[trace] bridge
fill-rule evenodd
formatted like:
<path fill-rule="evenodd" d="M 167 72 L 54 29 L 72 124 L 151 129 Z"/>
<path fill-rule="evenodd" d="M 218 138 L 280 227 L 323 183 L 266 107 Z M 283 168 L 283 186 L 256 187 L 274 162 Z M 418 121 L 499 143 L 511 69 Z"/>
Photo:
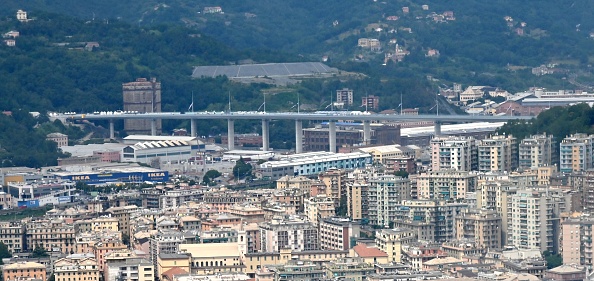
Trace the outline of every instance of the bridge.
<path fill-rule="evenodd" d="M 262 120 L 262 129 L 263 151 L 269 150 L 269 121 L 274 120 L 295 120 L 295 127 L 296 153 L 301 153 L 303 145 L 302 140 L 302 121 L 306 120 L 321 121 L 329 121 L 329 143 L 331 152 L 336 152 L 336 122 L 346 120 L 363 122 L 363 144 L 369 144 L 371 140 L 371 121 L 433 121 L 435 125 L 435 135 L 441 135 L 441 124 L 445 122 L 457 123 L 478 122 L 504 122 L 512 120 L 528 120 L 534 118 L 530 116 L 511 116 L 505 115 L 501 116 L 481 115 L 431 115 L 427 114 L 415 115 L 387 114 L 380 114 L 352 111 L 332 111 L 299 113 L 301 112 L 256 112 L 252 111 L 222 112 L 207 111 L 195 112 L 166 112 L 144 113 L 114 111 L 116 112 L 97 112 L 89 114 L 80 114 L 70 113 L 53 115 L 53 117 L 74 120 L 109 120 L 110 139 L 115 137 L 114 121 L 128 119 L 151 119 L 151 134 L 156 136 L 156 119 L 191 120 L 191 137 L 197 137 L 196 120 L 228 120 L 228 150 L 234 149 L 234 120 Z"/>

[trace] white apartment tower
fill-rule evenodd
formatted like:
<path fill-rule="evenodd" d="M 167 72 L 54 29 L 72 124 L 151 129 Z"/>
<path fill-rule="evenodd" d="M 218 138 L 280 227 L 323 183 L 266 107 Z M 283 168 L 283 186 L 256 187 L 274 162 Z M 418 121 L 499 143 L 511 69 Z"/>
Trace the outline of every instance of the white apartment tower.
<path fill-rule="evenodd" d="M 468 137 L 461 137 L 450 136 L 446 137 L 437 137 L 431 140 L 430 147 L 431 145 L 431 167 L 433 171 L 444 170 L 470 171 L 476 169 L 476 142 L 474 138 Z"/>
<path fill-rule="evenodd" d="M 550 194 L 548 188 L 541 190 L 532 189 L 522 190 L 518 190 L 516 194 L 510 196 L 508 203 L 508 222 L 507 245 L 515 246 L 519 248 L 528 249 L 540 249 L 540 251 L 547 251 L 555 252 L 558 247 L 558 218 L 556 212 L 558 209 L 556 197 Z"/>

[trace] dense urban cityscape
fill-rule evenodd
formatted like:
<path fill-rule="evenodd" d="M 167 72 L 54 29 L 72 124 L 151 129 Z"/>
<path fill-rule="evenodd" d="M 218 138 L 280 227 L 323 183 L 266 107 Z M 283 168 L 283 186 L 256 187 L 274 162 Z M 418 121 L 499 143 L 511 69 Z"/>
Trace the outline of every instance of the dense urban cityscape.
<path fill-rule="evenodd" d="M 256 110 L 234 109 L 239 99 L 228 90 L 221 110 L 193 92 L 182 110 L 166 103 L 167 84 L 159 77 L 137 76 L 120 84 L 117 109 L 107 108 L 32 111 L 17 109 L 1 111 L 0 118 L 21 119 L 36 129 L 59 157 L 46 161 L 27 156 L 21 163 L 0 144 L 0 281 L 276 281 L 295 280 L 408 281 L 435 280 L 474 281 L 593 280 L 594 268 L 594 137 L 592 133 L 594 94 L 569 71 L 552 64 L 529 68 L 530 75 L 541 76 L 563 72 L 563 87 L 553 91 L 537 85 L 514 92 L 499 87 L 440 82 L 425 108 L 416 107 L 412 96 L 400 94 L 398 99 L 336 86 L 325 99 L 304 102 L 299 90 L 294 101 L 282 100 L 286 107 L 267 111 L 279 89 L 261 86 L 263 102 Z M 229 83 L 285 85 L 318 79 L 358 76 L 330 66 L 327 54 L 317 62 L 257 63 L 194 66 L 190 79 L 229 79 Z M 361 37 L 355 42 L 361 53 L 353 57 L 360 63 L 370 53 L 382 53 L 381 68 L 407 59 L 412 53 L 394 39 L 381 44 L 380 39 Z M 444 25 L 458 20 L 453 11 L 430 12 L 430 5 L 419 5 L 416 19 Z M 55 47 L 83 53 L 110 48 L 93 41 L 51 44 Z M 2 48 L 17 49 L 28 33 L 11 30 L 3 34 Z M 505 15 L 504 19 L 512 36 L 524 36 L 525 24 Z M 407 5 L 392 15 L 381 15 L 392 23 L 412 13 Z M 23 27 L 36 20 L 19 8 L 15 20 Z M 205 15 L 225 15 L 220 6 L 207 6 L 200 10 Z M 425 58 L 436 59 L 443 55 L 438 49 L 423 49 Z M 414 33 L 410 27 L 400 28 L 391 33 Z M 440 80 L 428 75 L 423 78 L 433 83 Z M 255 19 L 256 14 L 244 13 L 244 18 Z M 381 27 L 371 27 L 372 32 L 383 32 Z M 168 6 L 160 3 L 154 11 Z"/>

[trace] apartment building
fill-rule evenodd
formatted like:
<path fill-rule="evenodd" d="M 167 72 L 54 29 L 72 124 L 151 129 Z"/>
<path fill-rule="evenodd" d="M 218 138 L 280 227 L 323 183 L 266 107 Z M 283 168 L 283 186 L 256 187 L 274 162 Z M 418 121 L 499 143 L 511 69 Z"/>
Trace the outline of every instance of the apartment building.
<path fill-rule="evenodd" d="M 593 151 L 594 137 L 593 135 L 579 134 L 574 134 L 563 139 L 560 145 L 560 172 L 565 173 L 584 171 L 594 168 L 594 156 Z"/>
<path fill-rule="evenodd" d="M 349 107 L 347 106 L 353 105 L 354 100 L 353 97 L 353 89 L 344 88 L 343 89 L 337 90 L 336 93 L 336 102 L 344 104 L 344 106 Z"/>
<path fill-rule="evenodd" d="M 181 232 L 173 230 L 160 230 L 155 233 L 151 235 L 149 239 L 150 261 L 156 266 L 158 257 L 162 254 L 174 254 L 178 253 L 179 249 L 179 245 L 185 242 L 184 236 Z"/>
<path fill-rule="evenodd" d="M 265 252 L 277 252 L 284 248 L 289 248 L 293 250 L 307 251 L 318 250 L 319 248 L 319 242 L 317 226 L 308 221 L 305 217 L 291 216 L 287 216 L 283 217 L 277 217 L 260 225 L 260 235 L 262 251 Z"/>
<path fill-rule="evenodd" d="M 96 260 L 92 258 L 73 259 L 69 258 L 64 258 L 57 260 L 54 264 L 54 275 L 56 281 L 92 281 L 99 280 L 100 274 L 99 267 Z"/>
<path fill-rule="evenodd" d="M 313 280 L 311 281 L 322 280 L 325 276 L 325 272 L 321 265 L 311 261 L 293 260 L 289 260 L 285 265 L 268 266 L 269 270 L 274 273 L 274 280 Z"/>
<path fill-rule="evenodd" d="M 209 274 L 215 274 L 225 272 L 245 272 L 245 266 L 241 260 L 242 250 L 240 250 L 240 244 L 236 243 L 213 243 L 211 244 L 181 244 L 179 247 L 179 252 L 183 254 L 188 254 L 192 257 L 190 259 L 191 270 L 193 274 L 200 274 L 204 275 Z"/>
<path fill-rule="evenodd" d="M 72 253 L 76 250 L 75 244 L 76 232 L 73 224 L 68 223 L 61 219 L 56 219 L 54 220 L 45 220 L 29 222 L 26 226 L 26 236 L 27 249 L 31 250 L 39 246 L 43 246 L 47 251 L 60 252 L 66 254 Z"/>
<path fill-rule="evenodd" d="M 388 261 L 395 263 L 402 263 L 402 245 L 415 241 L 418 239 L 416 232 L 410 229 L 406 228 L 394 228 L 392 229 L 384 229 L 376 230 L 376 235 L 375 242 L 378 248 L 388 254 Z"/>
<path fill-rule="evenodd" d="M 502 217 L 494 210 L 481 209 L 477 210 L 468 209 L 463 211 L 460 215 L 455 218 L 456 230 L 456 240 L 462 240 L 473 241 L 478 248 L 493 249 L 499 249 L 503 246 L 502 239 L 502 234 L 501 230 L 502 226 Z"/>
<path fill-rule="evenodd" d="M 381 226 L 390 227 L 390 224 L 396 220 L 396 207 L 401 201 L 412 199 L 411 194 L 411 183 L 409 179 L 395 176 L 393 175 L 379 175 L 368 179 L 369 189 L 368 193 L 369 213 L 369 218 L 370 224 Z"/>
<path fill-rule="evenodd" d="M 154 273 L 154 265 L 147 260 L 140 258 L 130 258 L 123 261 L 110 263 L 106 267 L 103 281 L 152 281 L 156 280 Z"/>
<path fill-rule="evenodd" d="M 540 190 L 536 189 L 518 190 L 515 195 L 510 195 L 508 206 L 508 224 L 507 245 L 512 245 L 519 248 L 530 249 L 535 248 L 544 251 L 557 252 L 559 235 L 558 230 L 558 225 L 559 221 L 558 214 L 558 200 L 553 196 L 552 191 L 547 188 Z"/>
<path fill-rule="evenodd" d="M 430 143 L 431 151 L 431 169 L 434 171 L 446 169 L 446 170 L 469 171 L 477 169 L 477 153 L 476 140 L 471 137 L 466 137 L 448 136 L 446 137 L 436 137 L 432 139 Z"/>
<path fill-rule="evenodd" d="M 317 196 L 308 198 L 304 200 L 304 213 L 310 222 L 317 226 L 323 219 L 331 217 L 336 214 L 335 209 L 335 205 L 333 200 L 325 195 L 319 195 Z"/>
<path fill-rule="evenodd" d="M 468 203 L 457 203 L 440 200 L 405 200 L 394 206 L 395 211 L 394 222 L 396 227 L 404 227 L 414 229 L 419 227 L 418 238 L 426 237 L 433 233 L 433 237 L 429 237 L 425 240 L 440 242 L 451 241 L 455 239 L 455 218 L 461 214 L 463 209 L 468 207 Z"/>
<path fill-rule="evenodd" d="M 417 195 L 418 199 L 441 199 L 445 200 L 456 199 L 464 199 L 467 192 L 474 192 L 476 188 L 477 178 L 477 174 L 465 171 L 447 170 L 439 170 L 423 173 L 417 177 Z"/>
<path fill-rule="evenodd" d="M 119 231 L 119 221 L 117 218 L 109 217 L 97 217 L 99 218 L 94 218 L 86 220 L 79 220 L 75 222 L 75 229 L 79 232 L 100 232 L 104 230 L 115 231 L 115 232 Z"/>
<path fill-rule="evenodd" d="M 360 220 L 368 217 L 369 213 L 369 198 L 368 194 L 369 190 L 369 185 L 366 181 L 362 180 L 358 180 L 356 181 L 351 181 L 346 184 L 347 194 L 347 215 L 353 219 Z"/>
<path fill-rule="evenodd" d="M 111 216 L 119 220 L 119 227 L 120 231 L 125 234 L 130 235 L 130 221 L 131 213 L 137 211 L 138 207 L 134 205 L 130 205 L 128 206 L 116 207 L 112 207 L 106 210 L 107 213 L 111 214 Z"/>
<path fill-rule="evenodd" d="M 518 152 L 517 154 L 516 138 L 510 135 L 495 135 L 488 138 L 478 141 L 478 170 L 481 172 L 510 172 L 518 168 L 517 158 Z"/>
<path fill-rule="evenodd" d="M 0 222 L 0 242 L 4 243 L 7 247 L 9 252 L 14 253 L 19 253 L 24 251 L 25 246 L 24 241 L 25 243 L 25 225 L 19 222 Z"/>
<path fill-rule="evenodd" d="M 319 173 L 318 178 L 326 187 L 326 195 L 330 198 L 335 201 L 335 205 L 337 208 L 342 196 L 346 196 L 346 172 L 342 169 L 330 169 L 326 171 Z"/>
<path fill-rule="evenodd" d="M 589 213 L 572 213 L 569 217 L 562 219 L 561 226 L 561 239 L 560 252 L 563 260 L 563 264 L 569 265 L 569 264 L 589 266 L 594 265 L 594 245 L 592 241 L 594 233 L 593 231 L 594 219 Z"/>
<path fill-rule="evenodd" d="M 553 158 L 555 149 L 554 145 L 553 136 L 545 134 L 536 135 L 532 135 L 524 139 L 520 142 L 518 150 L 519 152 L 519 168 L 526 169 L 536 168 L 546 166 L 551 166 L 553 163 Z"/>
<path fill-rule="evenodd" d="M 347 258 L 341 258 L 324 264 L 326 272 L 326 276 L 330 278 L 359 281 L 367 280 L 367 276 L 375 273 L 375 269 L 373 264 L 365 262 L 362 258 L 357 258 L 349 257 Z"/>
<path fill-rule="evenodd" d="M 311 189 L 311 187 L 313 180 L 308 178 L 304 176 L 287 176 L 289 175 L 282 177 L 277 180 L 276 181 L 276 188 L 279 189 L 298 189 L 307 194 L 309 194 Z"/>
<path fill-rule="evenodd" d="M 10 281 L 33 280 L 47 280 L 46 267 L 42 264 L 34 262 L 18 262 L 12 264 L 4 265 L 2 269 L 2 275 L 5 281 Z"/>
<path fill-rule="evenodd" d="M 354 221 L 349 218 L 335 217 L 331 217 L 320 220 L 319 224 L 319 232 L 320 250 L 340 250 L 342 251 L 347 250 L 354 246 L 351 240 L 356 239 L 360 237 L 360 226 L 359 222 Z"/>

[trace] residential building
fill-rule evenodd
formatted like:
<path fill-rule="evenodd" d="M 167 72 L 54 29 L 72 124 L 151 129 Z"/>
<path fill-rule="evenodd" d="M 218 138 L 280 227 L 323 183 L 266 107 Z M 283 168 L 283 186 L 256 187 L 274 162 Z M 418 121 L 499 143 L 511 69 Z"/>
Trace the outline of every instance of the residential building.
<path fill-rule="evenodd" d="M 79 220 L 75 222 L 75 229 L 79 232 L 100 232 L 106 230 L 113 231 L 115 232 L 119 231 L 119 221 L 117 218 L 109 217 L 97 217 L 99 218 L 94 218 L 86 220 Z"/>
<path fill-rule="evenodd" d="M 304 213 L 307 218 L 311 222 L 315 225 L 319 225 L 322 220 L 326 218 L 332 217 L 336 214 L 335 209 L 335 204 L 333 200 L 325 195 L 318 195 L 318 196 L 305 199 L 303 203 L 304 209 Z"/>
<path fill-rule="evenodd" d="M 0 191 L 0 210 L 4 210 L 13 208 L 12 195 L 3 191 Z"/>
<path fill-rule="evenodd" d="M 13 221 L 14 222 L 0 222 L 0 240 L 7 248 L 9 252 L 14 253 L 19 253 L 25 251 L 25 227 L 22 223 Z"/>
<path fill-rule="evenodd" d="M 431 241 L 442 242 L 451 241 L 455 239 L 455 218 L 461 214 L 463 210 L 469 206 L 465 203 L 457 203 L 440 200 L 403 200 L 401 203 L 394 206 L 395 214 L 393 221 L 395 227 L 405 227 L 415 230 L 419 225 L 422 232 L 418 232 L 419 239 Z M 428 239 L 420 238 L 429 236 Z M 432 228 L 424 228 L 429 225 Z"/>
<path fill-rule="evenodd" d="M 29 21 L 28 17 L 27 16 L 27 12 L 19 9 L 16 14 L 16 16 L 17 20 L 21 22 L 25 22 Z"/>
<path fill-rule="evenodd" d="M 570 264 L 588 266 L 594 265 L 593 253 L 594 251 L 594 245 L 592 241 L 594 233 L 593 231 L 594 219 L 587 213 L 574 213 L 561 221 L 561 239 L 560 252 L 563 260 L 563 264 L 570 265 Z"/>
<path fill-rule="evenodd" d="M 138 207 L 134 205 L 127 205 L 129 206 L 117 207 L 112 207 L 106 210 L 107 213 L 111 214 L 111 216 L 119 220 L 119 228 L 122 233 L 125 234 L 129 235 L 130 233 L 130 217 L 132 212 L 137 211 Z"/>
<path fill-rule="evenodd" d="M 554 268 L 550 269 L 545 272 L 545 280 L 571 281 L 588 280 L 587 273 L 588 271 L 586 267 L 568 264 L 564 264 Z"/>
<path fill-rule="evenodd" d="M 388 254 L 388 261 L 394 263 L 402 263 L 402 258 L 401 254 L 402 250 L 402 245 L 417 241 L 418 238 L 415 231 L 407 228 L 395 228 L 391 229 L 384 229 L 376 230 L 375 241 L 378 248 Z"/>
<path fill-rule="evenodd" d="M 125 260 L 120 262 L 107 263 L 103 280 L 108 281 L 152 281 L 156 280 L 154 274 L 155 270 L 153 264 L 146 260 L 141 258 L 129 258 Z"/>
<path fill-rule="evenodd" d="M 469 137 L 446 136 L 448 137 L 436 137 L 432 139 L 430 144 L 431 150 L 431 167 L 433 171 L 444 169 L 451 169 L 459 171 L 469 171 L 477 169 L 477 151 L 475 138 Z"/>
<path fill-rule="evenodd" d="M 266 252 L 277 252 L 284 248 L 288 248 L 299 251 L 310 251 L 319 249 L 319 242 L 317 226 L 308 221 L 304 217 L 290 216 L 284 217 L 277 217 L 260 225 L 261 251 Z"/>
<path fill-rule="evenodd" d="M 366 262 L 361 258 L 342 258 L 332 261 L 325 263 L 324 267 L 326 271 L 326 277 L 329 278 L 349 280 L 358 281 L 362 281 L 367 280 L 367 276 L 375 272 L 374 265 Z"/>
<path fill-rule="evenodd" d="M 552 135 L 548 135 L 546 134 L 534 135 L 530 136 L 527 138 L 523 139 L 519 145 L 519 168 L 526 169 L 536 168 L 546 166 L 551 166 L 553 163 L 553 157 L 555 149 Z"/>
<path fill-rule="evenodd" d="M 368 217 L 369 213 L 369 198 L 368 194 L 369 190 L 369 185 L 366 181 L 362 180 L 355 181 L 346 183 L 347 195 L 347 215 L 351 218 L 355 220 L 360 220 Z"/>
<path fill-rule="evenodd" d="M 369 96 L 362 97 L 362 103 L 361 107 L 364 108 L 365 108 L 366 111 L 371 110 L 378 110 L 379 108 L 379 102 L 380 98 L 378 96 L 372 95 L 367 95 Z"/>
<path fill-rule="evenodd" d="M 61 219 L 58 219 L 50 221 L 46 220 L 38 221 L 32 221 L 26 225 L 26 235 L 25 233 L 27 249 L 32 250 L 37 247 L 44 247 L 46 250 L 54 252 L 60 252 L 65 254 L 69 254 L 75 252 L 75 244 L 76 232 L 73 224 L 68 223 Z"/>
<path fill-rule="evenodd" d="M 149 241 L 150 256 L 150 260 L 156 267 L 158 258 L 161 254 L 175 254 L 179 252 L 179 245 L 185 242 L 184 234 L 175 230 L 160 230 L 150 236 Z"/>
<path fill-rule="evenodd" d="M 4 265 L 2 269 L 2 275 L 5 281 L 35 280 L 47 280 L 46 267 L 42 264 L 34 262 L 19 262 L 11 264 Z"/>
<path fill-rule="evenodd" d="M 381 250 L 376 247 L 371 247 L 364 244 L 359 244 L 350 249 L 350 257 L 361 258 L 365 263 L 376 264 L 383 264 L 388 263 L 388 254 Z"/>
<path fill-rule="evenodd" d="M 191 258 L 190 254 L 180 254 L 174 253 L 176 254 L 160 254 L 158 257 L 156 270 L 157 274 L 161 280 L 164 273 L 175 268 L 179 268 L 185 272 L 189 273 L 191 269 Z"/>
<path fill-rule="evenodd" d="M 593 135 L 579 134 L 574 134 L 563 139 L 560 145 L 560 172 L 565 173 L 584 171 L 594 168 L 594 158 L 593 149 L 594 137 Z"/>
<path fill-rule="evenodd" d="M 46 135 L 46 140 L 52 141 L 56 143 L 58 147 L 68 146 L 68 135 L 67 135 L 60 133 L 51 133 Z"/>
<path fill-rule="evenodd" d="M 410 265 L 413 270 L 420 270 L 424 268 L 424 263 L 436 258 L 447 256 L 447 253 L 441 250 L 441 245 L 437 244 L 419 243 L 414 243 L 402 246 L 402 259 L 403 263 Z"/>
<path fill-rule="evenodd" d="M 380 175 L 369 179 L 368 178 L 369 189 L 368 193 L 369 215 L 369 220 L 371 224 L 381 226 L 389 227 L 391 222 L 396 221 L 396 207 L 401 201 L 412 199 L 411 194 L 411 182 L 409 179 L 391 175 Z"/>
<path fill-rule="evenodd" d="M 558 237 L 559 239 L 558 226 L 559 221 L 558 214 L 558 203 L 549 187 L 541 190 L 536 189 L 518 190 L 516 194 L 510 196 L 508 207 L 508 214 L 512 216 L 508 218 L 508 235 L 506 245 L 512 245 L 520 248 L 529 249 L 533 248 L 556 253 L 558 249 Z"/>
<path fill-rule="evenodd" d="M 467 192 L 473 192 L 476 190 L 477 178 L 477 174 L 465 171 L 449 170 L 436 170 L 424 173 L 417 177 L 417 195 L 418 199 L 437 199 L 448 200 L 452 199 L 457 200 L 464 199 Z"/>
<path fill-rule="evenodd" d="M 99 267 L 96 260 L 92 258 L 73 259 L 69 258 L 64 258 L 57 260 L 54 264 L 54 275 L 56 281 L 78 281 L 99 280 L 100 272 Z"/>
<path fill-rule="evenodd" d="M 245 266 L 242 261 L 241 256 L 245 254 L 240 248 L 240 243 L 222 243 L 200 244 L 180 244 L 179 249 L 180 253 L 188 253 L 191 257 L 190 263 L 192 274 L 215 274 L 223 272 L 245 272 Z"/>
<path fill-rule="evenodd" d="M 460 215 L 455 218 L 456 230 L 456 240 L 462 240 L 473 241 L 478 248 L 491 249 L 499 249 L 503 246 L 502 239 L 501 225 L 502 220 L 501 215 L 494 210 L 485 210 L 487 209 L 473 210 L 469 209 L 463 211 Z"/>
<path fill-rule="evenodd" d="M 338 206 L 343 196 L 345 196 L 347 191 L 346 188 L 346 174 L 345 170 L 341 169 L 333 168 L 329 169 L 318 174 L 318 178 L 326 187 L 326 196 L 332 199 L 335 203 L 335 207 L 339 207 Z"/>
<path fill-rule="evenodd" d="M 354 104 L 353 94 L 353 90 L 346 88 L 342 88 L 344 89 L 338 90 L 336 92 L 336 102 L 338 103 L 342 103 L 347 107 L 348 107 Z"/>
<path fill-rule="evenodd" d="M 150 81 L 145 78 L 139 78 L 134 82 L 124 83 L 122 84 L 123 94 L 123 110 L 141 113 L 161 112 L 161 83 L 156 81 L 156 78 L 151 78 Z M 124 130 L 129 134 L 151 134 L 153 127 L 159 136 L 162 131 L 161 119 L 152 120 L 144 119 L 124 119 Z"/>
<path fill-rule="evenodd" d="M 354 221 L 349 218 L 335 217 L 331 217 L 320 220 L 319 224 L 319 232 L 320 250 L 336 250 L 345 251 L 350 249 L 355 243 L 351 242 L 360 237 L 360 226 L 359 222 Z"/>
<path fill-rule="evenodd" d="M 308 280 L 317 281 L 322 280 L 325 276 L 325 272 L 321 266 L 321 265 L 314 263 L 310 261 L 294 260 L 289 260 L 286 264 L 282 265 L 272 266 L 268 266 L 269 270 L 274 273 L 274 280 Z"/>
<path fill-rule="evenodd" d="M 481 172 L 510 172 L 514 170 L 518 167 L 517 160 L 517 151 L 516 140 L 513 136 L 499 135 L 495 135 L 488 138 L 478 141 L 478 170 Z"/>

